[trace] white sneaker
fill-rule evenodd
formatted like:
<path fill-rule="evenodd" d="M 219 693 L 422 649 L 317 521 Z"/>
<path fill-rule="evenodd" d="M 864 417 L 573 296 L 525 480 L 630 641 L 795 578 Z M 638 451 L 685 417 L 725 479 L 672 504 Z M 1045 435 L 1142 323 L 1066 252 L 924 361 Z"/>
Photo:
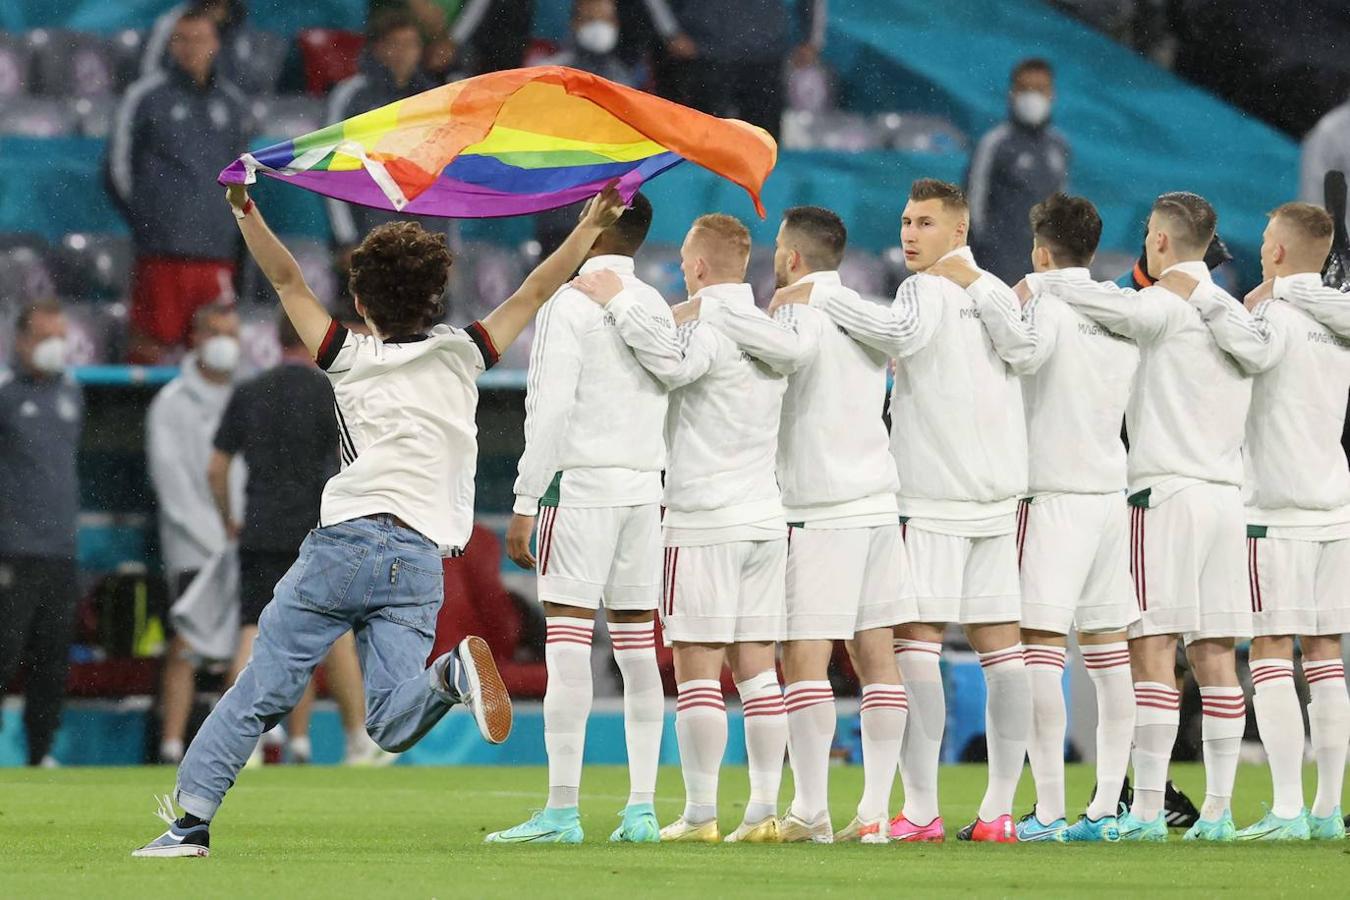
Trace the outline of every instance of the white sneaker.
<path fill-rule="evenodd" d="M 309 737 L 304 735 L 294 737 L 288 742 L 286 758 L 288 763 L 299 765 L 307 765 L 311 763 L 312 757 L 312 745 Z"/>
<path fill-rule="evenodd" d="M 40 759 L 39 767 L 45 769 L 53 769 L 60 768 L 61 764 L 57 761 L 55 757 L 49 753 Z"/>
<path fill-rule="evenodd" d="M 348 737 L 346 751 L 343 762 L 344 765 L 356 767 L 382 767 L 390 765 L 397 761 L 398 754 L 387 751 L 380 747 L 364 730 L 354 733 Z"/>
<path fill-rule="evenodd" d="M 159 806 L 156 815 L 169 825 L 169 830 L 148 844 L 133 851 L 131 856 L 139 858 L 199 858 L 209 856 L 209 825 L 203 824 L 184 829 L 177 826 L 172 800 L 169 796 L 157 797 Z"/>

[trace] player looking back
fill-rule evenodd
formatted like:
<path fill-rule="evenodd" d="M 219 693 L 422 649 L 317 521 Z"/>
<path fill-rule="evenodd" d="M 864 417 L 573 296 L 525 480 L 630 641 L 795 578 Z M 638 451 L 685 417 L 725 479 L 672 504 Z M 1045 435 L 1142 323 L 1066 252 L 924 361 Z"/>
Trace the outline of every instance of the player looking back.
<path fill-rule="evenodd" d="M 1038 275 L 1040 286 L 1111 331 L 1133 339 L 1140 346 L 1141 362 L 1127 411 L 1129 503 L 1132 507 L 1131 566 L 1141 619 L 1129 628 L 1136 703 L 1133 806 L 1118 823 L 1121 840 L 1167 840 L 1163 808 L 1168 766 L 1178 729 L 1180 696 L 1174 678 L 1177 638 L 1183 636 L 1203 704 L 1202 737 L 1207 786 L 1200 818 L 1185 835 L 1190 840 L 1232 841 L 1235 833 L 1230 806 L 1245 718 L 1245 700 L 1235 669 L 1234 640 L 1251 635 L 1251 614 L 1243 588 L 1242 433 L 1251 396 L 1251 375 L 1274 364 L 1280 348 L 1265 323 L 1215 285 L 1203 260 L 1217 227 L 1213 207 L 1197 194 L 1177 192 L 1163 194 L 1154 202 L 1145 242 L 1149 275 L 1160 282 L 1137 293 L 1108 283 L 1076 282 L 1060 271 Z"/>
<path fill-rule="evenodd" d="M 1273 210 L 1263 236 L 1261 255 L 1263 284 L 1246 299 L 1280 335 L 1285 350 L 1277 366 L 1254 377 L 1245 444 L 1248 565 L 1254 636 L 1251 652 L 1254 712 L 1271 771 L 1275 797 L 1266 817 L 1237 833 L 1240 840 L 1336 839 L 1345 834 L 1340 805 L 1347 745 L 1350 741 L 1350 701 L 1347 697 L 1340 641 L 1350 621 L 1350 475 L 1341 441 L 1350 381 L 1350 342 L 1296 307 L 1302 294 L 1328 294 L 1342 310 L 1350 310 L 1346 295 L 1322 286 L 1320 273 L 1333 239 L 1333 220 L 1324 209 L 1296 201 Z M 1305 817 L 1302 786 L 1303 720 L 1293 675 L 1293 638 L 1298 637 L 1311 698 L 1308 713 L 1319 778 L 1315 801 Z"/>
<path fill-rule="evenodd" d="M 891 449 L 897 461 L 902 531 L 918 604 L 917 621 L 896 627 L 897 655 L 910 706 L 900 771 L 905 791 L 904 811 L 891 822 L 890 837 L 905 841 L 940 841 L 946 838 L 937 800 L 939 760 L 946 713 L 939 663 L 946 622 L 960 622 L 980 657 L 987 685 L 988 786 L 975 821 L 959 833 L 961 840 L 1015 841 L 1010 808 L 1025 756 L 1030 703 L 1018 629 L 1019 591 L 1014 533 L 1017 504 L 1027 485 L 1026 436 L 1018 374 L 1035 359 L 1036 337 L 1011 290 L 994 276 L 977 271 L 966 240 L 970 217 L 961 189 L 931 178 L 914 181 L 902 218 L 901 238 L 911 277 L 902 283 L 889 310 L 843 292 L 813 293 L 810 301 L 855 339 L 897 359 L 891 406 Z M 967 290 L 926 271 L 941 260 L 961 260 L 954 270 L 976 274 Z"/>
<path fill-rule="evenodd" d="M 353 255 L 350 288 L 372 335 L 356 335 L 331 318 L 310 291 L 295 260 L 266 225 L 241 185 L 227 195 L 249 250 L 278 295 L 299 336 L 333 382 L 344 466 L 324 487 L 319 527 L 311 532 L 261 617 L 251 660 L 203 724 L 180 765 L 175 796 L 185 813 L 175 819 L 170 798 L 160 800 L 169 830 L 133 856 L 208 856 L 210 821 L 259 737 L 291 710 L 332 643 L 349 629 L 355 633 L 367 694 L 367 730 L 383 749 L 399 753 L 411 746 L 458 702 L 470 708 L 485 739 L 500 744 L 511 729 L 511 704 L 486 642 L 473 635 L 422 669 L 433 642 L 437 612 L 443 600 L 442 557 L 460 554 L 472 530 L 476 435 L 477 376 L 492 365 L 581 261 L 599 234 L 616 220 L 624 207 L 612 185 L 588 204 L 574 233 L 488 316 L 462 330 L 441 324 L 444 289 L 452 260 L 443 238 L 406 221 L 374 228 Z"/>
<path fill-rule="evenodd" d="M 661 832 L 662 840 L 709 842 L 721 840 L 716 816 L 718 774 L 727 739 L 727 723 L 720 679 L 724 661 L 729 663 L 743 707 L 751 790 L 743 821 L 727 841 L 778 842 L 777 802 L 787 738 L 783 697 L 775 666 L 775 643 L 782 639 L 785 625 L 784 582 L 787 531 L 774 467 L 785 378 L 746 354 L 716 328 L 694 320 L 674 332 L 665 317 L 650 314 L 612 272 L 595 272 L 574 283 L 609 311 L 642 364 L 672 390 L 667 426 L 669 464 L 666 473 L 664 535 L 666 558 L 662 612 L 665 637 L 673 643 L 678 687 L 676 727 L 686 791 L 685 813 Z M 751 245 L 747 228 L 731 216 L 712 214 L 695 220 L 681 247 L 682 269 L 694 305 L 677 311 L 677 320 L 723 305 L 759 318 L 765 328 L 778 328 L 754 306 L 753 292 L 744 279 Z"/>
<path fill-rule="evenodd" d="M 631 792 L 621 825 L 611 840 L 645 842 L 659 840 L 653 803 L 664 713 L 664 695 L 655 655 L 654 614 L 661 591 L 660 474 L 665 465 L 664 425 L 667 408 L 666 388 L 643 369 L 618 333 L 613 318 L 577 290 L 565 286 L 541 309 L 532 350 L 526 399 L 525 449 L 519 462 L 515 510 L 507 535 L 507 554 L 526 569 L 538 568 L 539 596 L 546 614 L 548 682 L 544 700 L 544 732 L 550 767 L 548 805 L 523 824 L 487 836 L 488 843 L 581 841 L 578 799 L 586 725 L 593 697 L 590 649 L 595 612 L 603 603 L 624 689 L 624 710 Z M 603 270 L 616 273 L 647 314 L 673 320 L 663 296 L 634 276 L 634 258 L 652 222 L 652 207 L 639 193 L 618 221 L 598 237 L 580 274 Z M 536 514 L 541 522 L 537 557 L 529 551 Z"/>

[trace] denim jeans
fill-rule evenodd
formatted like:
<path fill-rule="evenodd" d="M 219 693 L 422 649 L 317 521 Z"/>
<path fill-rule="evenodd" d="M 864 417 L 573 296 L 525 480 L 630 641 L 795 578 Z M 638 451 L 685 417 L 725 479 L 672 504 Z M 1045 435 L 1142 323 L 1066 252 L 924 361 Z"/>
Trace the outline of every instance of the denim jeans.
<path fill-rule="evenodd" d="M 212 818 L 262 733 L 277 724 L 298 702 L 314 671 L 336 639 L 349 629 L 354 632 L 366 693 L 366 728 L 383 749 L 396 752 L 412 747 L 459 699 L 443 685 L 444 658 L 423 669 L 434 640 L 436 617 L 443 598 L 442 563 L 435 544 L 384 515 L 358 519 L 311 531 L 302 545 L 297 560 L 275 588 L 272 601 L 263 609 L 250 661 L 198 731 L 179 768 L 176 796 L 184 811 L 203 819 Z"/>

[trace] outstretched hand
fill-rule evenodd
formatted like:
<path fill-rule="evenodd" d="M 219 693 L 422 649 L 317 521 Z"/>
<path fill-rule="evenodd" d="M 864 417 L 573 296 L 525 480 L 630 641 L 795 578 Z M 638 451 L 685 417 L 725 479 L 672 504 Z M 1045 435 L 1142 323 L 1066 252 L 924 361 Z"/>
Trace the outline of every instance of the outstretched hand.
<path fill-rule="evenodd" d="M 1189 299 L 1200 282 L 1178 270 L 1172 270 L 1162 276 L 1155 284 L 1185 299 Z"/>
<path fill-rule="evenodd" d="M 672 314 L 677 328 L 700 318 L 701 311 L 701 298 L 697 297 L 672 306 Z"/>
<path fill-rule="evenodd" d="M 627 206 L 617 190 L 618 179 L 615 179 L 607 184 L 601 192 L 588 200 L 579 217 L 579 225 L 583 227 L 591 227 L 604 230 L 618 221 Z"/>
<path fill-rule="evenodd" d="M 226 188 L 226 197 L 231 206 L 238 210 L 242 210 L 248 201 L 248 196 L 246 186 L 242 184 L 229 184 Z"/>
<path fill-rule="evenodd" d="M 1250 311 L 1254 309 L 1260 303 L 1273 297 L 1273 278 L 1264 281 L 1245 296 L 1244 301 L 1244 306 Z"/>
<path fill-rule="evenodd" d="M 573 279 L 571 286 L 602 307 L 607 306 L 609 302 L 623 290 L 623 283 L 619 276 L 612 270 L 601 269 Z"/>

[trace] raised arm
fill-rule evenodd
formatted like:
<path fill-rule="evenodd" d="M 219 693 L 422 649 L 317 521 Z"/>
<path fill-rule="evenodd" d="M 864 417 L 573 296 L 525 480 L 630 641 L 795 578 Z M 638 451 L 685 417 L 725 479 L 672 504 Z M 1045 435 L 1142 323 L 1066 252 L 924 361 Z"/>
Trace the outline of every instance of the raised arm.
<path fill-rule="evenodd" d="M 1237 362 L 1246 373 L 1254 375 L 1270 369 L 1282 358 L 1285 349 L 1284 332 L 1273 328 L 1262 314 L 1265 304 L 1258 305 L 1251 313 L 1240 302 L 1213 283 L 1199 284 L 1187 299 L 1199 312 L 1216 343 Z"/>
<path fill-rule="evenodd" d="M 249 251 L 262 272 L 277 293 L 289 319 L 311 355 L 316 356 L 333 320 L 305 282 L 301 269 L 292 255 L 267 225 L 256 205 L 248 196 L 243 185 L 230 185 L 227 189 L 227 196 Z"/>
<path fill-rule="evenodd" d="M 812 317 L 822 316 L 820 312 L 798 304 L 787 304 L 780 307 L 771 318 L 758 308 L 729 304 L 715 298 L 706 298 L 701 302 L 700 319 L 705 325 L 715 327 L 750 356 L 761 361 L 780 375 L 790 375 L 813 358 L 818 350 L 820 329 Z"/>
<path fill-rule="evenodd" d="M 580 266 L 600 233 L 618 220 L 625 205 L 612 183 L 587 203 L 574 230 L 557 250 L 535 268 L 517 291 L 480 321 L 496 347 L 500 352 L 513 342 L 534 317 L 542 306 L 572 275 Z"/>
<path fill-rule="evenodd" d="M 920 282 L 920 276 L 913 276 L 900 285 L 893 303 L 889 308 L 863 299 L 851 291 L 812 292 L 811 304 L 856 340 L 896 359 L 904 359 L 921 349 L 930 341 L 940 325 L 943 306 L 932 297 L 925 297 Z"/>
<path fill-rule="evenodd" d="M 1282 290 L 1278 296 L 1311 316 L 1321 324 L 1342 338 L 1350 339 L 1350 294 L 1319 284 L 1304 284 L 1301 279 L 1292 283 L 1287 290 Z"/>

